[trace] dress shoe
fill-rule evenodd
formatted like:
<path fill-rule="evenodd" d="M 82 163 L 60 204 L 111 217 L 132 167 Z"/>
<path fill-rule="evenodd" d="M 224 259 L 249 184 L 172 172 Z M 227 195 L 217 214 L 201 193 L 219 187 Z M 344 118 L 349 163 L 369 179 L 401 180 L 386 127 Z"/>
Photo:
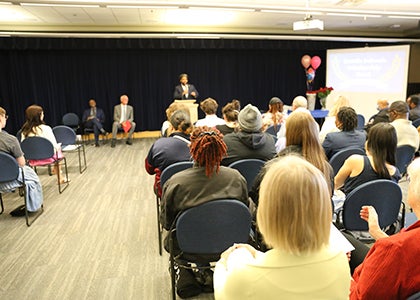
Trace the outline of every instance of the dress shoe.
<path fill-rule="evenodd" d="M 95 144 L 95 147 L 99 147 L 99 143 L 97 141 Z"/>
<path fill-rule="evenodd" d="M 18 217 L 25 216 L 25 205 L 21 205 L 15 209 L 14 210 L 10 212 L 10 216 L 11 215 L 14 217 Z"/>
<path fill-rule="evenodd" d="M 114 148 L 116 143 L 115 139 L 114 138 L 111 142 L 111 148 Z"/>
<path fill-rule="evenodd" d="M 132 145 L 132 139 L 127 139 L 126 144 L 128 145 Z"/>

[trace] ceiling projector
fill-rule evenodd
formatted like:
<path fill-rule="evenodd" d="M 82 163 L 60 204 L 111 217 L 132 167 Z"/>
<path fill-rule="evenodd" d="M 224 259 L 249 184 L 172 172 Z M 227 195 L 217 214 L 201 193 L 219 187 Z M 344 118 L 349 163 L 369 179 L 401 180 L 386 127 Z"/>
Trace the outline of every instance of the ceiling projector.
<path fill-rule="evenodd" d="M 312 19 L 312 16 L 308 15 L 303 21 L 297 21 L 293 23 L 293 30 L 295 31 L 300 30 L 304 30 L 315 29 L 324 30 L 324 23 L 322 20 L 316 19 Z"/>

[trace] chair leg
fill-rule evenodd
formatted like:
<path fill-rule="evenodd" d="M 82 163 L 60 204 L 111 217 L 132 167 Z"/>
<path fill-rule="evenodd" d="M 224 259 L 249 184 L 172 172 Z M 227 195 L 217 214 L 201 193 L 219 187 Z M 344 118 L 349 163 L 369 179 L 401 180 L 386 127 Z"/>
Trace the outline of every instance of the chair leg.
<path fill-rule="evenodd" d="M 2 214 L 4 211 L 4 207 L 3 202 L 2 195 L 0 192 L 0 200 L 1 210 L 0 214 Z"/>
<path fill-rule="evenodd" d="M 23 194 L 24 204 L 25 214 L 26 224 L 29 228 L 35 220 L 44 212 L 43 205 L 43 203 L 40 208 L 34 217 L 33 216 L 31 223 L 29 220 L 29 213 L 27 209 L 28 205 L 28 199 L 26 190 L 26 186 L 23 186 Z"/>
<path fill-rule="evenodd" d="M 79 171 L 81 175 L 84 171 L 85 171 L 87 167 L 86 160 L 85 148 L 83 144 L 78 147 L 78 151 L 79 167 Z M 81 149 L 82 147 L 84 161 L 84 165 L 82 165 L 81 153 Z"/>
<path fill-rule="evenodd" d="M 62 186 L 62 183 L 60 181 L 60 176 L 59 172 L 57 172 L 58 184 L 59 193 L 61 194 L 69 185 L 68 178 L 68 171 L 67 166 L 66 159 L 64 156 L 62 160 L 64 163 L 65 174 L 66 182 L 64 184 L 64 188 L 60 187 Z M 61 163 L 58 160 L 57 164 Z"/>
<path fill-rule="evenodd" d="M 176 300 L 176 288 L 175 275 L 176 277 L 175 271 L 175 267 L 174 258 L 171 252 L 170 257 L 170 263 L 171 281 L 171 287 L 172 299 L 175 300 Z"/>
<path fill-rule="evenodd" d="M 159 251 L 159 255 L 162 256 L 162 227 L 160 223 L 160 200 L 158 196 L 156 194 L 156 199 L 157 217 L 158 235 L 158 241 Z"/>

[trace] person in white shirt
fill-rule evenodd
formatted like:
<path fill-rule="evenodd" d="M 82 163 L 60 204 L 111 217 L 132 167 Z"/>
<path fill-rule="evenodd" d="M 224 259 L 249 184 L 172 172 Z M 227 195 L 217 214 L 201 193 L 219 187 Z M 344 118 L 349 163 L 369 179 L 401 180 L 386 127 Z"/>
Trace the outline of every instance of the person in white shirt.
<path fill-rule="evenodd" d="M 57 159 L 61 159 L 63 155 L 61 148 L 61 143 L 57 143 L 57 141 L 55 137 L 51 127 L 45 124 L 44 119 L 44 112 L 42 107 L 37 105 L 30 105 L 25 111 L 25 116 L 26 120 L 22 127 L 21 136 L 21 141 L 28 137 L 37 136 L 45 138 L 49 140 L 54 147 L 55 153 L 53 157 L 48 159 L 33 161 L 29 161 L 30 165 L 33 165 L 47 163 L 52 163 Z M 59 163 L 56 163 L 53 170 L 53 173 L 58 173 L 58 180 L 62 183 L 66 183 L 70 179 L 62 177 L 61 166 Z"/>
<path fill-rule="evenodd" d="M 200 103 L 200 109 L 206 114 L 205 118 L 201 119 L 200 119 L 195 123 L 195 127 L 207 126 L 211 128 L 215 127 L 217 125 L 221 125 L 226 124 L 225 120 L 221 118 L 219 118 L 216 114 L 218 106 L 218 104 L 216 100 L 211 98 L 207 98 Z"/>
<path fill-rule="evenodd" d="M 419 133 L 408 118 L 409 114 L 409 109 L 407 103 L 403 101 L 396 101 L 391 104 L 389 111 L 389 117 L 391 121 L 391 125 L 395 128 L 397 135 L 397 147 L 404 145 L 409 145 L 415 149 L 416 152 L 419 148 Z"/>

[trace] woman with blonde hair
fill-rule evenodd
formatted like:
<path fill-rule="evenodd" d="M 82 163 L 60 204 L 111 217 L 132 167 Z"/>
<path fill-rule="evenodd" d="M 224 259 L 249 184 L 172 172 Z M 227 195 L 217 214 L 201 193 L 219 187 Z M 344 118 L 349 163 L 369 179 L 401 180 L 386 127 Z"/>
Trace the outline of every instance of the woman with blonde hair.
<path fill-rule="evenodd" d="M 56 139 L 54 135 L 51 127 L 45 124 L 44 119 L 44 112 L 42 107 L 38 105 L 32 105 L 27 108 L 25 112 L 25 116 L 26 120 L 22 127 L 21 136 L 21 141 L 28 137 L 37 136 L 45 138 L 49 140 L 52 144 L 54 148 L 55 152 L 54 157 L 48 159 L 42 160 L 42 163 L 51 163 L 58 159 L 62 158 L 63 154 L 61 150 L 61 144 L 57 143 Z M 61 171 L 61 167 L 59 163 L 56 163 L 52 172 L 60 174 L 58 176 L 60 183 L 65 183 L 69 181 L 68 178 L 62 178 Z M 40 163 L 40 161 L 30 161 L 30 164 L 35 164 Z"/>
<path fill-rule="evenodd" d="M 214 279 L 215 299 L 224 299 L 347 299 L 350 285 L 350 272 L 346 254 L 331 247 L 329 241 L 331 222 L 331 202 L 327 183 L 321 171 L 305 160 L 295 155 L 289 155 L 276 160 L 269 168 L 261 184 L 260 203 L 257 213 L 257 223 L 265 241 L 272 249 L 264 253 L 258 251 L 249 245 L 238 244 L 231 247 L 223 253 L 215 268 Z"/>
<path fill-rule="evenodd" d="M 319 136 L 321 143 L 323 142 L 327 134 L 333 132 L 337 132 L 341 131 L 337 128 L 335 121 L 336 123 L 336 117 L 341 107 L 348 106 L 350 106 L 349 100 L 345 97 L 343 96 L 339 96 L 334 103 L 332 107 L 329 111 L 328 115 L 325 119 L 324 123 L 323 123 L 320 131 Z"/>
<path fill-rule="evenodd" d="M 257 177 L 249 194 L 255 204 L 258 205 L 259 197 L 260 184 L 266 173 L 266 169 L 280 157 L 290 154 L 290 153 L 300 155 L 309 162 L 320 170 L 326 179 L 328 183 L 330 194 L 332 195 L 334 188 L 334 177 L 332 168 L 328 162 L 324 151 L 319 141 L 318 134 L 319 133 L 317 123 L 309 113 L 304 111 L 295 111 L 287 118 L 286 147 L 282 151 L 277 154 L 275 158 L 270 161 L 268 161 Z"/>

